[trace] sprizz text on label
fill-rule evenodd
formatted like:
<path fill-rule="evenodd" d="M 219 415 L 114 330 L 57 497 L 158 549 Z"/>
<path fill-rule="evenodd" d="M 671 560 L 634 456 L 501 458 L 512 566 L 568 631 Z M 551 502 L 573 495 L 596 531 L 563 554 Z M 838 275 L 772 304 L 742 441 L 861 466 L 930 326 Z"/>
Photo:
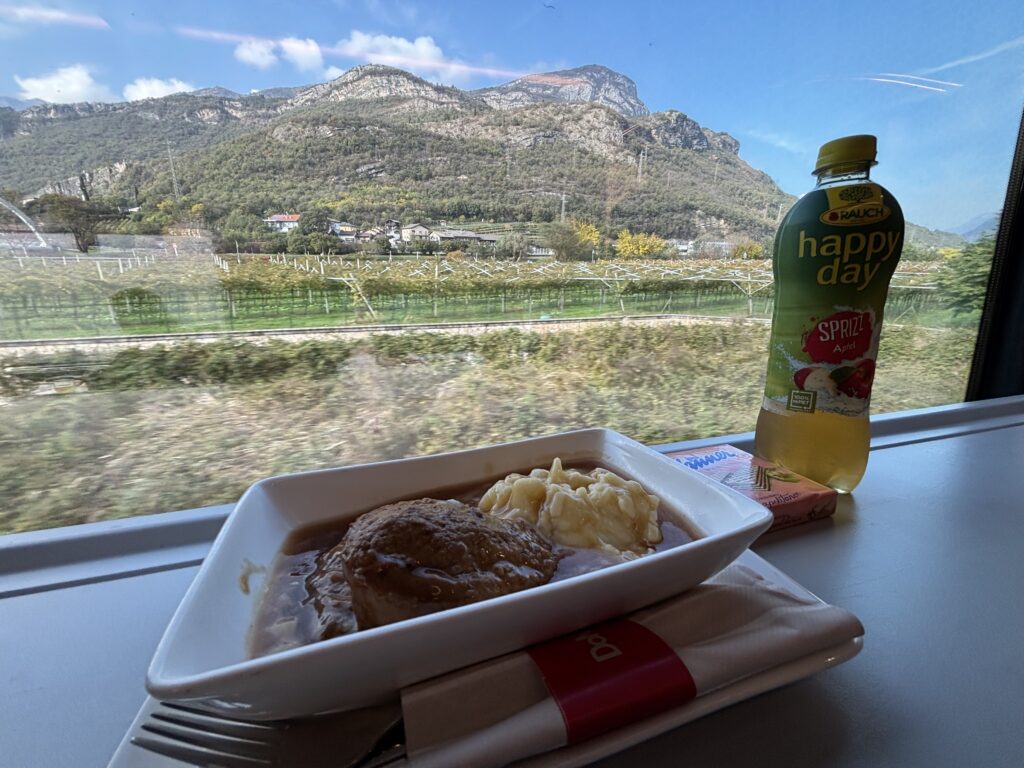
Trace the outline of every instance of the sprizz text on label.
<path fill-rule="evenodd" d="M 863 331 L 864 315 L 858 314 L 840 319 L 829 319 L 818 324 L 818 329 L 821 341 L 833 341 L 857 336 Z"/>

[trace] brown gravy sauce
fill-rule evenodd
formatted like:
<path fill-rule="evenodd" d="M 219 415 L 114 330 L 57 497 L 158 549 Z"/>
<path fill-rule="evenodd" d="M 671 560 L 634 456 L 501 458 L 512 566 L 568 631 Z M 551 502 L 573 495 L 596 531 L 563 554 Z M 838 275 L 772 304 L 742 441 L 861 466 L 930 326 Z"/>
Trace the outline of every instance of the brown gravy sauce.
<path fill-rule="evenodd" d="M 295 530 L 288 538 L 271 566 L 248 638 L 248 657 L 254 658 L 358 631 L 352 607 L 350 589 L 342 571 L 326 564 L 328 554 L 344 537 L 352 520 L 325 522 Z M 552 581 L 558 581 L 625 562 L 624 558 L 593 549 L 575 549 L 553 544 L 554 551 L 561 555 Z M 653 548 L 657 553 L 695 540 L 699 536 L 666 517 L 664 505 L 660 505 L 658 514 L 663 540 Z M 440 489 L 428 495 L 433 498 L 450 499 L 473 505 L 504 474 L 491 480 L 466 486 Z M 593 464 L 567 464 L 565 468 L 588 472 L 598 467 Z M 674 515 L 677 520 L 683 520 L 682 516 Z"/>

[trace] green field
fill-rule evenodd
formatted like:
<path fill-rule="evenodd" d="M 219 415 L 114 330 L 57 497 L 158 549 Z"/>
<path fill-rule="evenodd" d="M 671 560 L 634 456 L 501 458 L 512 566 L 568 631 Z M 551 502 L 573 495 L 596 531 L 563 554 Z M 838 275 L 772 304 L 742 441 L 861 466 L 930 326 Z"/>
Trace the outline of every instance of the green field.
<path fill-rule="evenodd" d="M 772 306 L 771 275 L 767 262 L 689 261 L 524 264 L 441 257 L 398 261 L 309 257 L 240 257 L 236 260 L 206 256 L 156 262 L 125 270 L 109 261 L 43 265 L 0 261 L 0 339 L 30 339 L 383 324 L 504 321 L 675 313 L 679 314 L 770 318 Z M 899 272 L 890 297 L 889 314 L 909 323 L 927 313 L 929 326 L 951 324 L 951 315 L 934 289 L 932 272 Z"/>

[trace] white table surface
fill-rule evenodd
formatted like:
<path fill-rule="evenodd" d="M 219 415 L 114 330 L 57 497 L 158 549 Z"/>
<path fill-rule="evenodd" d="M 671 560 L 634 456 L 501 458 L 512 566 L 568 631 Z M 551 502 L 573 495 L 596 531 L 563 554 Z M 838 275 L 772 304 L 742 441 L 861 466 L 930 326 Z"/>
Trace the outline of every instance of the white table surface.
<path fill-rule="evenodd" d="M 665 765 L 714 766 L 1023 766 L 1024 757 L 1024 397 L 944 408 L 876 420 L 872 455 L 865 479 L 852 496 L 841 498 L 836 517 L 764 536 L 752 549 L 826 600 L 854 611 L 866 626 L 865 651 L 846 665 L 719 712 L 601 762 L 603 766 Z M 226 509 L 157 516 L 155 520 L 79 527 L 56 532 L 0 537 L 0 768 L 105 766 L 144 698 L 142 682 L 150 656 Z"/>

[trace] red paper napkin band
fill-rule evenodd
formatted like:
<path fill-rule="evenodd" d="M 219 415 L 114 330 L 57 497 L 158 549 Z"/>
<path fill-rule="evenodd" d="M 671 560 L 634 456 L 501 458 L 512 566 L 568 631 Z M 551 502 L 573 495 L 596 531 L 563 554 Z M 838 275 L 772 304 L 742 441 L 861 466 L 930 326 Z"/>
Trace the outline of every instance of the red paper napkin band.
<path fill-rule="evenodd" d="M 530 648 L 528 652 L 542 673 L 546 686 L 561 710 L 570 744 L 576 743 L 679 706 L 696 697 L 696 687 L 690 672 L 672 649 L 656 633 L 633 621 L 621 619 L 595 626 L 579 634 L 559 638 Z"/>

